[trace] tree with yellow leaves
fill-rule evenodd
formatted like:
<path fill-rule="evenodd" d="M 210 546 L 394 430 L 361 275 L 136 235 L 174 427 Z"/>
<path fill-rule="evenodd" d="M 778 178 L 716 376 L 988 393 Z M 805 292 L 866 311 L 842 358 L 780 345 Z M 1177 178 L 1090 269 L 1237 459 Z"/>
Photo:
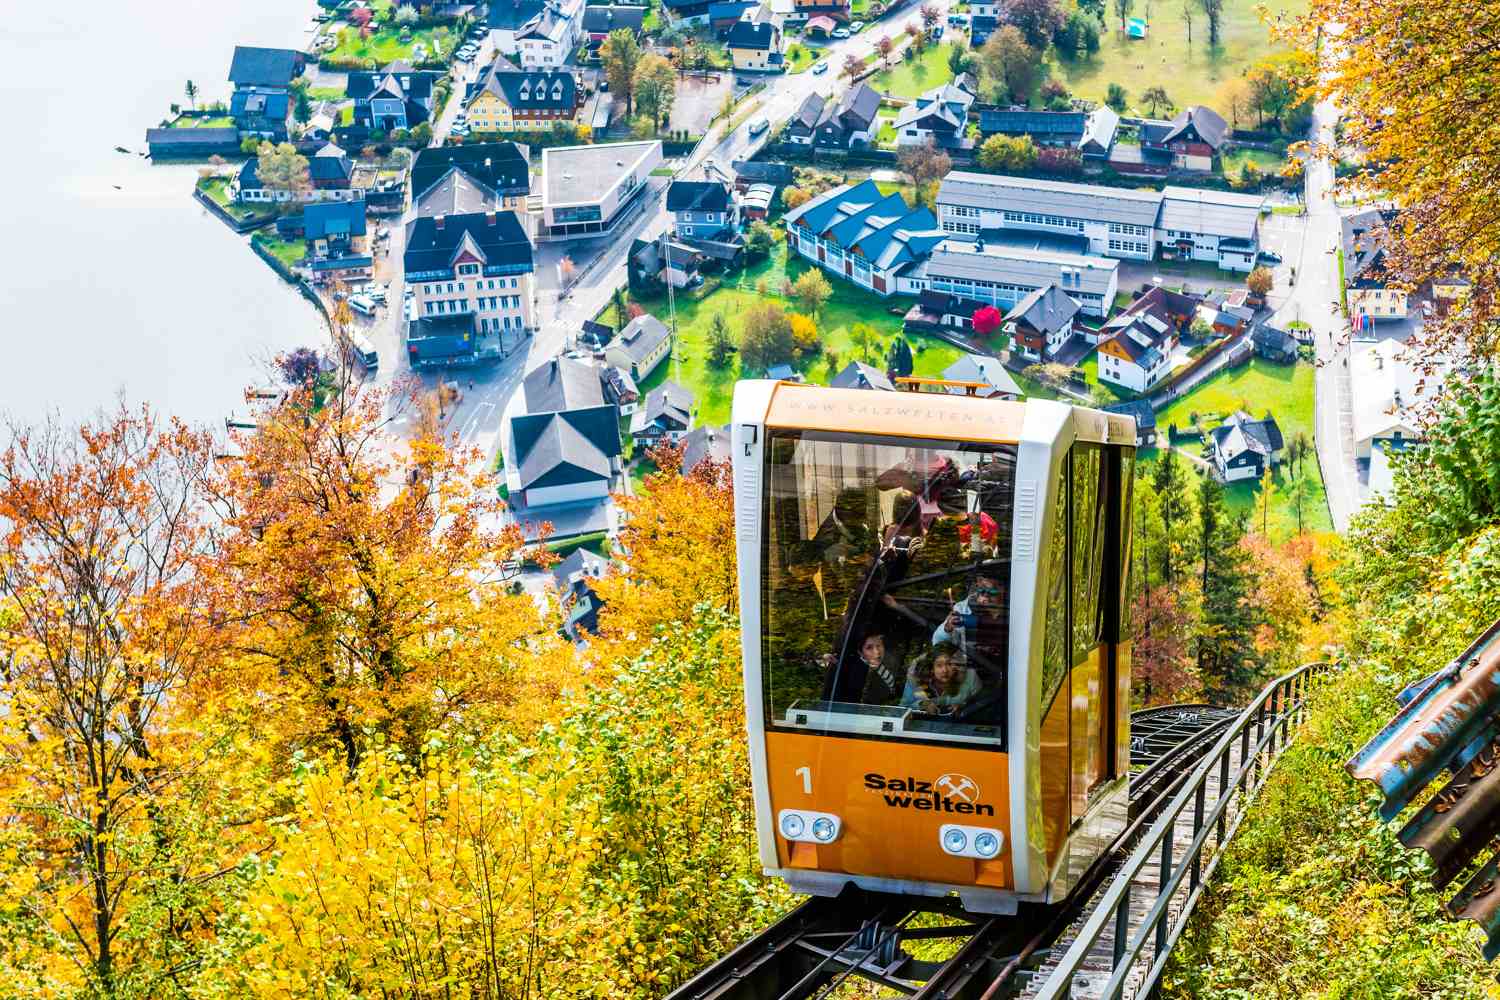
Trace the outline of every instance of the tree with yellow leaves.
<path fill-rule="evenodd" d="M 504 568 L 524 550 L 518 528 L 501 526 L 499 498 L 476 456 L 455 450 L 429 430 L 404 446 L 393 446 L 392 424 L 404 416 L 411 399 L 347 385 L 318 410 L 299 394 L 268 416 L 244 445 L 244 460 L 229 465 L 213 483 L 213 497 L 225 525 L 205 574 L 215 585 L 235 666 L 222 677 L 225 698 L 254 713 L 267 738 L 287 749 L 337 750 L 352 774 L 374 734 L 416 757 L 429 733 L 463 716 L 471 726 L 514 697 L 513 674 L 544 645 L 530 601 L 505 591 Z"/>
<path fill-rule="evenodd" d="M 194 569 L 208 542 L 195 493 L 213 458 L 208 436 L 123 405 L 76 429 L 50 421 L 35 427 L 12 426 L 0 466 L 0 717 L 0 984 L 4 996 L 154 996 L 175 992 L 177 978 L 195 963 L 215 913 L 215 894 L 252 824 L 228 821 L 241 806 L 222 734 L 194 698 L 194 685 L 218 664 L 212 598 Z"/>

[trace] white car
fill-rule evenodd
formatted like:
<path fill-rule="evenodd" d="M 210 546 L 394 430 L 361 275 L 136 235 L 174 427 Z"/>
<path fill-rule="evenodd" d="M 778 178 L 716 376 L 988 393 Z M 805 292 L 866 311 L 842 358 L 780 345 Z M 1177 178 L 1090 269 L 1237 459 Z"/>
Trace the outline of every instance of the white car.
<path fill-rule="evenodd" d="M 861 20 L 854 20 L 849 26 L 849 31 L 857 33 L 865 27 L 865 22 Z"/>
<path fill-rule="evenodd" d="M 816 64 L 812 69 L 813 74 L 818 75 L 825 73 L 829 69 L 829 64 L 826 60 Z"/>
<path fill-rule="evenodd" d="M 837 28 L 832 33 L 832 37 L 835 39 L 846 39 L 850 37 L 850 31 L 846 28 Z"/>
<path fill-rule="evenodd" d="M 748 134 L 753 137 L 767 130 L 769 126 L 769 121 L 764 117 L 758 117 L 750 122 L 748 126 Z"/>

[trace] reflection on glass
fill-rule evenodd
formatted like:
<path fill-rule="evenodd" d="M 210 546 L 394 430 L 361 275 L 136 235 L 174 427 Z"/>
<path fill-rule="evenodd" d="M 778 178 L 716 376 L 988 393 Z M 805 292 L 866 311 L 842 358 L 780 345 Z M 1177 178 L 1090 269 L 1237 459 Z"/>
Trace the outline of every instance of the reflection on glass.
<path fill-rule="evenodd" d="M 769 716 L 776 724 L 932 738 L 1001 740 L 1004 716 L 1015 446 L 860 436 L 817 432 L 775 431 L 767 452 L 763 651 Z"/>

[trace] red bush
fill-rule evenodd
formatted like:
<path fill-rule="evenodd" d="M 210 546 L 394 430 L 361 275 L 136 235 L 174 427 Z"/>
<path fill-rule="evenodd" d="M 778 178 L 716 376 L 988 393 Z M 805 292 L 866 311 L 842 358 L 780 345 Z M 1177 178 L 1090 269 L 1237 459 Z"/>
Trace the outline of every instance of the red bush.
<path fill-rule="evenodd" d="M 976 310 L 972 318 L 973 327 L 976 334 L 986 336 L 997 330 L 1001 325 L 1003 318 L 1002 314 L 995 306 L 984 306 Z"/>

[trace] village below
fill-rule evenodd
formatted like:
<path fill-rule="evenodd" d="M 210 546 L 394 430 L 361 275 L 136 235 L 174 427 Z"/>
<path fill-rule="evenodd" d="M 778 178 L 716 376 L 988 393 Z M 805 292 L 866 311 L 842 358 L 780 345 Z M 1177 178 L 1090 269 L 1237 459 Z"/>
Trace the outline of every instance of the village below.
<path fill-rule="evenodd" d="M 1395 794 L 1387 745 L 1356 753 L 1401 709 L 1436 719 L 1461 663 L 1491 663 L 1500 595 L 1491 549 L 1500 523 L 1500 393 L 1492 369 L 1499 194 L 1455 184 L 1436 142 L 1500 165 L 1459 109 L 1449 139 L 1392 137 L 1423 89 L 1463 91 L 1386 29 L 1402 10 L 1459 47 L 1459 0 L 683 0 L 491 0 L 487 3 L 310 0 L 300 38 L 246 37 L 224 54 L 224 79 L 196 79 L 139 134 L 152 170 L 182 169 L 188 208 L 305 305 L 308 331 L 268 339 L 255 375 L 206 428 L 130 391 L 78 428 L 41 414 L 12 413 L 0 474 L 0 953 L 0 999 L 812 996 L 757 992 L 740 942 L 786 925 L 822 846 L 791 833 L 776 871 L 755 850 L 776 832 L 751 798 L 768 765 L 745 738 L 784 695 L 742 679 L 741 629 L 816 633 L 856 601 L 835 591 L 862 537 L 845 502 L 880 449 L 847 435 L 936 393 L 1009 412 L 1096 414 L 1124 457 L 1102 478 L 1124 522 L 1091 535 L 1120 555 L 1113 595 L 1133 636 L 1120 654 L 1125 721 L 1260 706 L 1261 746 L 1237 749 L 1243 799 L 1175 897 L 1172 853 L 1208 828 L 1203 790 L 1151 875 L 1179 929 L 1140 931 L 1153 997 L 1496 996 L 1480 875 L 1449 906 L 1440 891 L 1464 869 L 1421 825 L 1438 822 L 1420 786 Z M 1126 953 L 1127 889 L 1112 958 L 1053 993 L 1043 983 L 1087 921 L 1015 958 L 1021 985 L 928 993 L 954 961 L 923 916 L 896 938 L 799 939 L 822 997 L 1136 996 L 1104 988 Z M 916 542 L 889 508 L 915 495 L 902 460 L 870 489 L 881 546 L 914 560 L 933 521 L 963 517 L 958 551 L 1054 544 L 1070 585 L 1089 570 L 1084 546 L 992 519 L 969 471 L 963 512 L 918 495 Z M 746 457 L 763 444 L 742 400 L 754 384 L 778 396 L 846 389 L 785 476 L 827 475 L 811 496 L 762 498 Z M 765 590 L 806 584 L 797 624 L 767 623 L 746 602 L 746 517 L 832 545 L 804 578 L 765 535 Z M 900 694 L 993 591 L 992 571 L 943 601 Z M 1434 785 L 1489 753 L 1500 696 L 1485 689 Z M 1085 518 L 1085 465 L 1068 458 L 1057 521 Z M 1023 476 L 1004 515 L 1020 527 L 1044 505 Z M 1445 66 L 1493 90 L 1492 70 L 1458 51 Z M 1089 628 L 1078 597 L 1060 591 L 1067 636 Z M 918 781 L 868 773 L 865 787 L 906 796 Z M 1385 805 L 1341 769 L 1353 757 L 1381 784 Z M 1229 755 L 1193 779 L 1227 795 Z M 1496 12 L 1483 11 L 1472 37 L 1500 39 Z M 839 649 L 862 647 L 884 633 L 848 628 Z M 173 77 L 171 46 L 140 72 Z M 884 746 L 890 723 L 845 742 Z"/>

